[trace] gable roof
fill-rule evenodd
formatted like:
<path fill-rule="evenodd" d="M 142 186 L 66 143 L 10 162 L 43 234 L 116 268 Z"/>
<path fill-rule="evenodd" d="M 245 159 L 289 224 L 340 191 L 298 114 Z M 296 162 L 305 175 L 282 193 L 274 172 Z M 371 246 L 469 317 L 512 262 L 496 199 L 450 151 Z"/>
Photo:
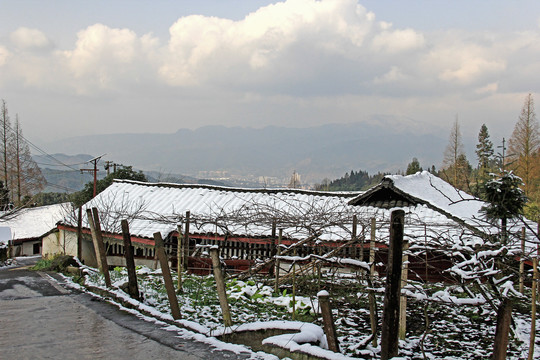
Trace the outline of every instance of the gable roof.
<path fill-rule="evenodd" d="M 441 213 L 450 218 L 476 227 L 483 222 L 481 208 L 488 204 L 483 201 L 454 187 L 450 184 L 426 171 L 415 173 L 407 176 L 395 175 L 388 175 L 384 177 L 381 183 L 350 201 L 349 205 L 362 206 L 375 206 L 386 208 L 405 206 L 413 206 L 421 204 Z"/>

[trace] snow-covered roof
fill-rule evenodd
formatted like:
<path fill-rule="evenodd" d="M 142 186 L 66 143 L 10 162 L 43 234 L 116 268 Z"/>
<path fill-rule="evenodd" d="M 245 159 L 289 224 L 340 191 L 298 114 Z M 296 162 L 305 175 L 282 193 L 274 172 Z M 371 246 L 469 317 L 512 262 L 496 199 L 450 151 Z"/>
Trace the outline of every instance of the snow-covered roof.
<path fill-rule="evenodd" d="M 406 176 L 398 175 L 388 175 L 384 177 L 381 183 L 358 197 L 349 202 L 353 205 L 360 205 L 364 204 L 378 192 L 384 189 L 391 189 L 404 197 L 405 201 L 409 201 L 415 204 L 423 204 L 445 215 L 450 218 L 458 219 L 472 226 L 479 226 L 483 221 L 484 217 L 481 212 L 481 208 L 487 204 L 481 200 L 454 187 L 450 184 L 426 171 L 422 171 L 415 174 Z"/>
<path fill-rule="evenodd" d="M 154 183 L 139 182 L 127 180 L 115 180 L 112 185 L 83 206 L 84 211 L 95 206 L 99 211 L 102 229 L 107 232 L 120 233 L 120 219 L 128 219 L 131 234 L 138 237 L 152 238 L 155 232 L 160 232 L 163 237 L 176 230 L 178 224 L 183 221 L 186 211 L 190 211 L 192 221 L 190 231 L 194 233 L 211 233 L 256 236 L 271 236 L 271 227 L 254 222 L 250 223 L 248 217 L 273 212 L 273 216 L 279 216 L 281 220 L 288 216 L 321 216 L 326 212 L 346 212 L 347 202 L 354 197 L 358 196 L 361 192 L 346 192 L 334 193 L 289 189 L 253 189 L 222 187 L 205 185 Z M 64 219 L 63 224 L 76 226 L 76 218 L 72 216 Z M 87 218 L 83 215 L 83 227 L 88 228 Z M 292 237 L 294 229 L 287 229 Z M 227 229 L 222 227 L 226 221 Z M 218 219 L 218 226 L 214 219 Z"/>
<path fill-rule="evenodd" d="M 377 219 L 376 239 L 381 242 L 388 242 L 391 208 L 384 208 L 360 203 L 378 190 L 391 185 L 393 190 L 402 194 L 403 205 L 399 205 L 405 212 L 405 236 L 412 242 L 417 241 L 423 243 L 432 242 L 434 246 L 441 246 L 441 239 L 446 239 L 444 246 L 474 246 L 484 243 L 485 234 L 496 234 L 497 228 L 483 220 L 479 209 L 485 204 L 465 193 L 461 192 L 442 180 L 425 172 L 407 176 L 388 176 L 378 185 L 365 193 L 355 192 L 320 192 L 290 189 L 249 189 L 186 184 L 147 183 L 125 180 L 115 180 L 112 185 L 83 206 L 83 211 L 95 207 L 99 210 L 101 227 L 105 232 L 121 234 L 120 220 L 127 218 L 132 236 L 152 239 L 155 232 L 160 232 L 164 238 L 184 223 L 186 211 L 190 211 L 191 217 L 190 234 L 211 234 L 253 237 L 271 237 L 272 219 L 276 217 L 278 228 L 283 229 L 284 238 L 303 239 L 316 234 L 323 240 L 346 240 L 351 238 L 353 214 L 359 220 L 357 236 L 368 238 L 371 218 Z M 76 216 L 72 215 L 63 219 L 63 224 L 74 227 L 78 224 Z M 88 228 L 86 214 L 83 218 L 83 227 Z"/>
<path fill-rule="evenodd" d="M 41 237 L 56 227 L 56 224 L 65 217 L 71 207 L 71 203 L 58 204 L 31 208 L 24 208 L 14 212 L 4 214 L 0 220 L 0 227 L 9 227 L 11 231 L 11 236 L 13 240 L 21 240 L 37 238 Z"/>

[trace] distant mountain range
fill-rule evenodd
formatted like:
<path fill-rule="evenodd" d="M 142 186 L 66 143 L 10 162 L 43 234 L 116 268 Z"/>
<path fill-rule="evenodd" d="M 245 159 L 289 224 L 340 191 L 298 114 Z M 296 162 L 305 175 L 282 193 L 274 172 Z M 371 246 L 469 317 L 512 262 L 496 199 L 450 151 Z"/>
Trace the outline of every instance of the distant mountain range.
<path fill-rule="evenodd" d="M 216 172 L 241 177 L 273 177 L 286 180 L 295 171 L 301 175 L 303 181 L 314 183 L 326 178 L 334 179 L 351 170 L 366 170 L 370 172 L 404 170 L 413 157 L 417 157 L 423 167 L 440 164 L 447 140 L 433 135 L 418 134 L 402 126 L 375 125 L 362 123 L 336 124 L 305 128 L 291 128 L 270 126 L 260 129 L 239 127 L 207 126 L 195 130 L 181 129 L 171 134 L 115 134 L 80 136 L 43 145 L 48 151 L 66 154 L 107 154 L 104 159 L 146 170 L 152 170 L 160 174 L 179 173 L 199 178 L 202 173 Z"/>

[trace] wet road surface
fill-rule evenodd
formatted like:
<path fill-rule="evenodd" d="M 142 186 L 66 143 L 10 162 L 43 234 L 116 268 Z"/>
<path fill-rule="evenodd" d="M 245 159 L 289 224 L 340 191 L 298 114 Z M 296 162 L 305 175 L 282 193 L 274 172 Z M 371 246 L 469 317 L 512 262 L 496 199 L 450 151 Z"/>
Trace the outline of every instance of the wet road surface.
<path fill-rule="evenodd" d="M 147 322 L 120 310 L 113 305 L 98 300 L 87 294 L 66 290 L 55 282 L 45 273 L 28 270 L 24 267 L 4 269 L 0 268 L 0 359 L 184 359 L 188 360 L 209 359 L 247 359 L 248 355 L 239 355 L 225 351 L 212 351 L 209 345 L 177 337 L 175 332 L 163 330 L 159 325 Z"/>

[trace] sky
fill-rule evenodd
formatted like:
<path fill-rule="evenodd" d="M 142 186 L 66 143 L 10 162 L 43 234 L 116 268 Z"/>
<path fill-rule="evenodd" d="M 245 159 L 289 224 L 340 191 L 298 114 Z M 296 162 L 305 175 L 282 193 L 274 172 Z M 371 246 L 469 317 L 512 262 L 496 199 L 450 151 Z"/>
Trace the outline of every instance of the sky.
<path fill-rule="evenodd" d="M 268 1 L 263 0 L 153 1 L 131 0 L 104 1 L 60 0 L 55 1 L 27 0 L 0 0 L 0 97 L 6 101 L 12 121 L 17 113 L 25 136 L 38 145 L 78 135 L 113 133 L 172 133 L 181 128 L 193 129 L 208 125 L 255 127 L 274 126 L 305 127 L 333 123 L 372 122 L 382 118 L 391 126 L 446 137 L 457 116 L 470 154 L 481 125 L 485 122 L 495 144 L 510 136 L 527 94 L 538 95 L 540 84 L 540 1 L 529 0 L 519 2 L 463 0 L 450 1 L 308 0 Z"/>

